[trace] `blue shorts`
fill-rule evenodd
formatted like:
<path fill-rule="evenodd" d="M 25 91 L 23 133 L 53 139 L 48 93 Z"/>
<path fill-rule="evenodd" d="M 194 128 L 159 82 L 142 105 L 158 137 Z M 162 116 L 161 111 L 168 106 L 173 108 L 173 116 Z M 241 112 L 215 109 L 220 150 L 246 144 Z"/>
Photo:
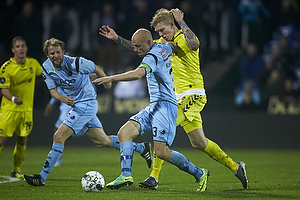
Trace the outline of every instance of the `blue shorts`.
<path fill-rule="evenodd" d="M 144 109 L 143 109 L 138 113 L 129 119 L 139 123 L 141 127 L 140 135 L 144 135 L 148 133 L 152 132 L 153 136 L 153 141 L 158 141 L 166 143 L 169 146 L 171 146 L 174 140 L 176 132 L 176 119 L 178 110 L 177 105 L 167 101 L 161 101 L 157 102 L 152 103 Z"/>
<path fill-rule="evenodd" d="M 59 127 L 63 122 L 68 115 L 68 114 L 72 108 L 72 107 L 67 105 L 67 104 L 61 102 L 60 108 L 59 106 L 60 112 L 59 117 L 56 122 L 55 125 L 56 128 L 60 128 Z"/>
<path fill-rule="evenodd" d="M 87 100 L 89 101 L 78 102 L 75 104 L 64 121 L 63 123 L 74 130 L 74 134 L 77 135 L 80 131 L 80 133 L 84 132 L 85 133 L 89 128 L 94 127 L 103 128 L 102 124 L 101 123 L 96 114 L 97 114 L 98 108 L 98 104 L 97 100 Z"/>

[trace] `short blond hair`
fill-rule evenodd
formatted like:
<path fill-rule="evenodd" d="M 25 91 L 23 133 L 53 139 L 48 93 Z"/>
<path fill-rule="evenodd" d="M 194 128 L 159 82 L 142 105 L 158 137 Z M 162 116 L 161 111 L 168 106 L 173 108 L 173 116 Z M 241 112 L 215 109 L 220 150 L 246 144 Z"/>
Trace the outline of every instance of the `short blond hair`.
<path fill-rule="evenodd" d="M 60 40 L 55 38 L 50 38 L 52 39 L 49 39 L 44 43 L 43 50 L 46 56 L 47 54 L 48 56 L 48 48 L 50 45 L 55 46 L 60 46 L 63 51 L 65 51 L 65 44 L 64 42 Z"/>
<path fill-rule="evenodd" d="M 157 10 L 155 14 L 150 23 L 150 27 L 154 28 L 157 24 L 161 22 L 167 25 L 168 24 L 171 22 L 175 23 L 174 22 L 174 19 L 172 13 L 170 13 L 170 11 L 164 8 L 160 8 L 162 9 Z"/>

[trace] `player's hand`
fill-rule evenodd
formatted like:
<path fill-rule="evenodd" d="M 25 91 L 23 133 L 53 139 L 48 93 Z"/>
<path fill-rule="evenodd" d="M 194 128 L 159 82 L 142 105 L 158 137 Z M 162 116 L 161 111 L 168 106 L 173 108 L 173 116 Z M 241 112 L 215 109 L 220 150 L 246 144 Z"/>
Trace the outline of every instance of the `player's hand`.
<path fill-rule="evenodd" d="M 111 82 L 111 78 L 108 76 L 104 77 L 101 77 L 96 79 L 92 81 L 93 83 L 98 85 L 106 83 Z"/>
<path fill-rule="evenodd" d="M 16 97 L 15 95 L 14 103 L 18 105 L 22 105 L 23 103 L 23 102 L 18 95 Z"/>
<path fill-rule="evenodd" d="M 161 36 L 162 43 L 165 43 L 163 44 L 168 43 L 168 41 L 162 37 Z"/>
<path fill-rule="evenodd" d="M 183 20 L 184 15 L 183 11 L 182 11 L 177 8 L 176 9 L 172 9 L 170 12 L 173 14 L 174 18 L 177 22 L 179 22 Z"/>
<path fill-rule="evenodd" d="M 64 97 L 64 101 L 63 102 L 70 106 L 73 106 L 75 102 L 76 101 L 72 98 L 74 97 L 69 96 L 65 96 L 67 97 Z"/>
<path fill-rule="evenodd" d="M 108 83 L 104 83 L 105 90 L 106 89 L 110 89 L 112 85 L 112 83 L 110 82 L 106 82 Z"/>
<path fill-rule="evenodd" d="M 107 25 L 103 25 L 103 26 L 99 28 L 99 34 L 105 37 L 114 41 L 116 41 L 118 38 L 118 36 L 114 30 Z"/>

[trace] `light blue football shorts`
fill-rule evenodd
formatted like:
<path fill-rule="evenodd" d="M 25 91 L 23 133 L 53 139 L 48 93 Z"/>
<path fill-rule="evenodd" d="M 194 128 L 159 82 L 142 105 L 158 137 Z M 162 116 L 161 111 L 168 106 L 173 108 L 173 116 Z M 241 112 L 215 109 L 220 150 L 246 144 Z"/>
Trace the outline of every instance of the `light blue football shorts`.
<path fill-rule="evenodd" d="M 89 128 L 94 127 L 103 128 L 103 127 L 99 119 L 96 114 L 97 114 L 98 108 L 98 104 L 97 100 L 87 100 L 89 101 L 78 102 L 75 104 L 64 121 L 63 123 L 74 130 L 74 134 L 77 135 L 79 132 L 80 134 L 83 132 L 85 133 Z"/>
<path fill-rule="evenodd" d="M 58 128 L 59 128 L 59 127 L 63 122 L 68 115 L 68 114 L 72 108 L 72 107 L 67 105 L 67 104 L 61 102 L 60 108 L 59 106 L 60 112 L 59 117 L 55 123 L 55 127 Z"/>
<path fill-rule="evenodd" d="M 141 111 L 129 119 L 139 123 L 141 127 L 140 135 L 144 135 L 152 132 L 153 136 L 153 141 L 158 141 L 166 143 L 169 146 L 171 146 L 174 140 L 176 132 L 176 119 L 178 110 L 177 105 L 167 101 L 161 101 L 157 102 L 152 103 L 144 109 L 140 110 Z"/>

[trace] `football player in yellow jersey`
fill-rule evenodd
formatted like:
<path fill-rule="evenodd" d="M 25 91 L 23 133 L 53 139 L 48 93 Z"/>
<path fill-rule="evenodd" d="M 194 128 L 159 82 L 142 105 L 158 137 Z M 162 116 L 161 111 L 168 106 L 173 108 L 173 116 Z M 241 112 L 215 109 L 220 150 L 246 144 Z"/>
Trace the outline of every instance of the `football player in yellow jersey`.
<path fill-rule="evenodd" d="M 207 101 L 204 86 L 203 78 L 200 71 L 199 50 L 200 42 L 196 36 L 183 20 L 184 14 L 180 9 L 172 9 L 171 11 L 162 8 L 156 12 L 150 24 L 155 30 L 159 34 L 160 38 L 155 42 L 174 42 L 178 45 L 175 49 L 175 53 L 171 55 L 172 68 L 176 95 L 178 105 L 177 125 L 182 126 L 188 136 L 193 147 L 202 151 L 209 155 L 213 159 L 229 168 L 241 182 L 244 188 L 248 188 L 248 181 L 244 162 L 236 162 L 231 159 L 217 144 L 206 137 L 203 131 L 201 113 Z M 154 189 L 158 189 L 158 178 L 162 167 L 163 161 L 155 156 L 154 153 L 153 169 L 149 177 L 142 182 L 139 182 L 139 186 L 145 188 Z M 100 28 L 100 34 L 114 41 L 129 50 L 133 49 L 132 45 L 129 40 L 127 40 L 117 35 L 114 30 L 105 25 Z M 174 18 L 180 27 L 180 29 L 176 26 Z"/>
<path fill-rule="evenodd" d="M 28 48 L 27 49 L 26 41 L 21 37 L 15 37 L 12 41 L 12 51 L 14 56 L 7 61 L 1 66 L 0 73 L 0 87 L 3 98 L 2 96 L 0 115 L 0 153 L 6 142 L 8 137 L 12 137 L 15 132 L 16 136 L 16 143 L 13 154 L 14 158 L 14 162 L 11 177 L 22 178 L 21 172 L 20 168 L 25 156 L 27 140 L 27 137 L 31 132 L 33 125 L 33 104 L 35 84 L 36 77 L 42 74 L 42 67 L 36 59 L 32 58 L 26 57 Z"/>

